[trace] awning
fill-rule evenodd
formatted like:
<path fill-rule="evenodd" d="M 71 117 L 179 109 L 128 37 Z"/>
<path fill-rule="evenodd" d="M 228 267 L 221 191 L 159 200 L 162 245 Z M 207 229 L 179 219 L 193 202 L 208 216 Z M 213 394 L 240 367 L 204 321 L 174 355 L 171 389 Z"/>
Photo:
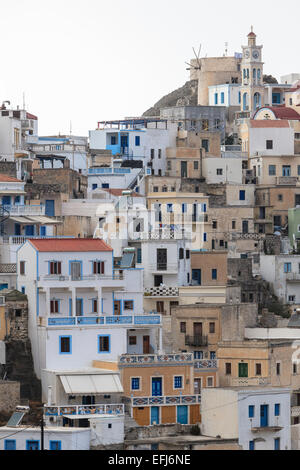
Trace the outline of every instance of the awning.
<path fill-rule="evenodd" d="M 60 379 L 66 394 L 71 395 L 91 395 L 102 394 L 119 393 L 123 393 L 123 388 L 120 381 L 118 374 L 80 374 L 76 375 L 60 375 Z"/>
<path fill-rule="evenodd" d="M 62 222 L 55 219 L 51 219 L 47 217 L 43 216 L 18 216 L 10 215 L 9 218 L 14 221 L 24 225 L 28 224 L 32 225 L 33 224 L 39 224 L 43 225 L 52 224 L 57 224 Z"/>
<path fill-rule="evenodd" d="M 17 195 L 24 195 L 27 193 L 24 190 L 20 189 L 21 190 L 17 189 L 12 189 L 8 190 L 10 189 L 4 190 L 5 189 L 0 189 L 0 194 L 5 194 L 14 195 L 12 196 Z"/>
<path fill-rule="evenodd" d="M 24 225 L 28 224 L 32 224 L 31 225 L 34 223 L 30 218 L 23 216 L 25 217 L 17 216 L 9 216 L 10 220 L 12 220 L 16 222 Z"/>

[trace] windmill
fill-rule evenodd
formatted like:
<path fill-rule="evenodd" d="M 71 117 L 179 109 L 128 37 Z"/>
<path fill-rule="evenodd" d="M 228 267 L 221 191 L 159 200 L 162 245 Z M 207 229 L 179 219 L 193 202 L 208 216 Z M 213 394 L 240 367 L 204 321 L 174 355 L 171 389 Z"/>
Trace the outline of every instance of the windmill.
<path fill-rule="evenodd" d="M 200 44 L 199 50 L 197 55 L 193 46 L 193 49 L 192 47 L 195 56 L 196 58 L 197 65 L 196 65 L 189 63 L 185 62 L 185 64 L 189 65 L 189 68 L 185 69 L 188 70 L 192 70 L 190 69 L 197 70 L 201 70 L 201 61 L 200 56 L 202 45 Z"/>

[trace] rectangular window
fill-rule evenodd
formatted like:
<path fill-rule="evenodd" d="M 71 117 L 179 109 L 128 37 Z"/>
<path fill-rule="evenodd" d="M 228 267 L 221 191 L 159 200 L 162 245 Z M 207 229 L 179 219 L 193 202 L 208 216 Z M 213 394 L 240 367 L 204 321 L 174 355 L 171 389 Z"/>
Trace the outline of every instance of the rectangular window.
<path fill-rule="evenodd" d="M 224 104 L 224 96 L 225 96 L 223 91 L 222 93 L 221 91 L 221 104 Z"/>
<path fill-rule="evenodd" d="M 281 371 L 281 367 L 279 366 L 281 366 L 280 362 L 277 362 L 276 365 L 276 375 L 280 375 Z"/>
<path fill-rule="evenodd" d="M 135 146 L 140 146 L 140 136 L 135 136 Z"/>
<path fill-rule="evenodd" d="M 269 175 L 272 176 L 270 175 L 275 176 L 276 174 L 276 165 L 269 165 Z"/>
<path fill-rule="evenodd" d="M 142 263 L 142 250 L 141 248 L 137 248 L 137 262 L 138 264 Z"/>
<path fill-rule="evenodd" d="M 245 190 L 240 190 L 239 193 L 239 200 L 245 200 Z"/>
<path fill-rule="evenodd" d="M 106 353 L 110 352 L 110 335 L 100 335 L 98 336 L 99 340 L 99 348 L 98 352 L 101 353 L 106 352 Z"/>
<path fill-rule="evenodd" d="M 232 221 L 232 229 L 236 229 L 236 221 Z"/>
<path fill-rule="evenodd" d="M 140 390 L 140 378 L 138 377 L 132 377 L 131 380 L 131 390 Z"/>
<path fill-rule="evenodd" d="M 116 145 L 116 136 L 111 136 L 111 145 Z"/>
<path fill-rule="evenodd" d="M 261 376 L 262 371 L 261 369 L 261 365 L 262 364 L 258 363 L 256 365 L 256 374 L 257 376 Z"/>
<path fill-rule="evenodd" d="M 57 300 L 50 300 L 50 313 L 55 313 L 53 314 L 59 313 L 59 301 Z"/>
<path fill-rule="evenodd" d="M 211 334 L 215 333 L 215 322 L 210 322 L 209 325 L 209 333 L 213 333 Z"/>
<path fill-rule="evenodd" d="M 207 139 L 202 139 L 202 144 L 201 142 L 202 149 L 203 147 L 208 154 L 209 151 L 209 140 Z M 208 128 L 206 129 L 202 129 L 204 130 L 208 130 Z"/>
<path fill-rule="evenodd" d="M 275 438 L 274 441 L 274 450 L 280 450 L 280 438 Z"/>
<path fill-rule="evenodd" d="M 98 313 L 98 303 L 97 299 L 93 299 L 92 302 L 92 309 L 93 313 Z"/>
<path fill-rule="evenodd" d="M 266 140 L 266 149 L 273 149 L 273 140 Z"/>
<path fill-rule="evenodd" d="M 56 441 L 50 440 L 50 445 L 49 450 L 62 450 L 61 445 L 61 441 Z"/>
<path fill-rule="evenodd" d="M 214 351 L 210 351 L 210 359 L 216 359 L 216 352 Z"/>
<path fill-rule="evenodd" d="M 297 175 L 300 176 L 300 165 L 298 165 L 297 168 Z"/>
<path fill-rule="evenodd" d="M 59 341 L 60 347 L 59 351 L 60 353 L 61 354 L 71 354 L 72 352 L 71 347 L 72 337 L 70 336 L 61 336 L 59 337 L 60 343 Z"/>
<path fill-rule="evenodd" d="M 167 211 L 168 213 L 172 213 L 173 211 L 173 204 L 167 204 Z"/>
<path fill-rule="evenodd" d="M 16 440 L 9 439 L 5 439 L 7 440 L 4 440 L 4 450 L 16 450 Z"/>
<path fill-rule="evenodd" d="M 134 308 L 134 304 L 133 300 L 124 300 L 124 310 L 133 310 Z"/>
<path fill-rule="evenodd" d="M 213 387 L 213 377 L 207 377 L 207 382 L 206 380 L 207 387 Z"/>
<path fill-rule="evenodd" d="M 206 242 L 207 240 L 207 234 L 205 233 L 203 233 L 203 241 Z"/>
<path fill-rule="evenodd" d="M 199 162 L 197 161 L 192 162 L 194 163 L 194 170 L 198 170 L 199 164 Z"/>
<path fill-rule="evenodd" d="M 291 264 L 290 262 L 288 263 L 284 263 L 284 272 L 286 273 L 290 273 L 291 271 Z"/>
<path fill-rule="evenodd" d="M 161 149 L 158 149 L 158 159 L 161 159 L 162 152 Z"/>
<path fill-rule="evenodd" d="M 217 269 L 212 269 L 212 280 L 217 280 Z"/>
<path fill-rule="evenodd" d="M 212 223 L 212 227 L 213 229 L 217 229 L 217 221 L 213 220 Z"/>
<path fill-rule="evenodd" d="M 182 333 L 186 333 L 186 322 L 180 322 L 180 332 Z"/>
<path fill-rule="evenodd" d="M 129 345 L 135 345 L 137 344 L 137 340 L 136 336 L 129 336 Z"/>
<path fill-rule="evenodd" d="M 255 409 L 254 405 L 249 405 L 248 410 L 248 416 L 249 418 L 253 418 L 254 417 L 254 413 Z"/>
<path fill-rule="evenodd" d="M 289 165 L 283 165 L 282 168 L 282 175 L 283 177 L 287 177 L 291 176 L 291 166 Z"/>
<path fill-rule="evenodd" d="M 214 96 L 214 102 L 216 106 L 218 103 L 218 93 L 215 93 Z"/>
<path fill-rule="evenodd" d="M 49 274 L 54 275 L 60 275 L 61 273 L 61 262 L 58 262 L 54 261 L 49 263 Z"/>
<path fill-rule="evenodd" d="M 255 450 L 255 443 L 252 439 L 252 441 L 249 441 L 249 450 Z"/>
<path fill-rule="evenodd" d="M 274 409 L 274 415 L 276 416 L 280 416 L 280 404 L 278 403 L 279 404 L 275 404 Z"/>
<path fill-rule="evenodd" d="M 20 275 L 25 275 L 25 261 L 20 261 Z"/>
<path fill-rule="evenodd" d="M 104 274 L 105 272 L 105 263 L 102 261 L 94 261 L 93 264 L 93 274 Z"/>
<path fill-rule="evenodd" d="M 183 388 L 182 381 L 182 376 L 174 376 L 174 389 L 179 389 Z"/>
<path fill-rule="evenodd" d="M 227 375 L 231 375 L 231 363 L 225 363 L 225 374 Z"/>
<path fill-rule="evenodd" d="M 216 168 L 216 174 L 219 175 L 223 175 L 223 169 L 218 168 L 217 170 Z"/>

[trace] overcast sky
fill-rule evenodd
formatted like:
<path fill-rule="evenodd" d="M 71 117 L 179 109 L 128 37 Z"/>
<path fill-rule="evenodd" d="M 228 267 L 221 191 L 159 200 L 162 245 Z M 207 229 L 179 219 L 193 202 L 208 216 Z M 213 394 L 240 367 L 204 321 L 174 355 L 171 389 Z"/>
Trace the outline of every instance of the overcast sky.
<path fill-rule="evenodd" d="M 88 135 L 88 130 L 97 127 L 97 121 L 140 115 L 164 95 L 183 85 L 190 78 L 185 63 L 193 57 L 192 46 L 196 49 L 202 44 L 202 56 L 222 56 L 228 41 L 228 55 L 241 51 L 241 45 L 247 44 L 247 36 L 253 24 L 258 44 L 263 44 L 264 73 L 272 74 L 279 80 L 281 75 L 300 71 L 299 34 L 300 0 L 290 0 L 287 4 L 274 0 L 226 0 L 106 0 L 0 0 L 0 36 L 1 52 L 0 101 L 10 100 L 14 107 L 23 104 L 23 91 L 25 95 L 26 109 L 39 117 L 39 135 L 69 133 L 71 120 L 73 135 Z"/>

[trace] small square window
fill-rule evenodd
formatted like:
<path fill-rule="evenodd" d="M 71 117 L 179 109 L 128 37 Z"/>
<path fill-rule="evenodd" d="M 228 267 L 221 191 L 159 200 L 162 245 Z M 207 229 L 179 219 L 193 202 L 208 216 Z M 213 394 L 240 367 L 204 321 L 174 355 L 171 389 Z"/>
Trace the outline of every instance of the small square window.
<path fill-rule="evenodd" d="M 179 389 L 183 388 L 182 383 L 182 376 L 174 376 L 174 389 Z"/>
<path fill-rule="evenodd" d="M 134 390 L 140 390 L 140 378 L 138 377 L 132 377 L 131 380 L 131 389 Z"/>
<path fill-rule="evenodd" d="M 137 344 L 137 340 L 136 336 L 129 336 L 129 345 L 135 345 Z"/>
<path fill-rule="evenodd" d="M 283 195 L 282 194 L 278 194 L 278 201 L 283 201 Z"/>
<path fill-rule="evenodd" d="M 266 140 L 266 149 L 273 149 L 273 140 Z"/>
<path fill-rule="evenodd" d="M 223 175 L 223 169 L 217 169 L 216 172 L 217 175 Z"/>
<path fill-rule="evenodd" d="M 124 310 L 133 310 L 134 308 L 134 304 L 133 300 L 125 300 L 124 303 Z"/>

